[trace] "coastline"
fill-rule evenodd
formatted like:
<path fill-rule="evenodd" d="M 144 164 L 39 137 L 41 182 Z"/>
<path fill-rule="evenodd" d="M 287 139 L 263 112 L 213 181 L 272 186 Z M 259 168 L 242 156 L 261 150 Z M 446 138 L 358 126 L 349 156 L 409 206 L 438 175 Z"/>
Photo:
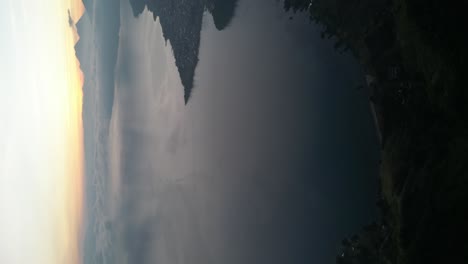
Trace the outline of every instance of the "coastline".
<path fill-rule="evenodd" d="M 365 71 L 370 107 L 381 144 L 381 165 L 379 178 L 381 198 L 377 203 L 382 218 L 363 228 L 359 234 L 343 240 L 342 253 L 337 256 L 337 263 L 351 263 L 355 260 L 378 263 L 458 263 L 468 259 L 468 245 L 463 239 L 468 233 L 466 222 L 468 218 L 468 165 L 468 126 L 466 102 L 468 95 L 464 88 L 467 78 L 464 74 L 468 61 L 465 49 L 468 36 L 462 36 L 453 26 L 464 19 L 461 13 L 462 7 L 457 5 L 437 5 L 434 0 L 426 3 L 417 0 L 335 1 L 299 1 L 285 0 L 285 10 L 308 11 L 313 21 L 323 26 L 322 38 L 336 38 L 335 48 L 340 52 L 351 51 Z M 443 41 L 442 36 L 453 42 Z M 441 18 L 433 22 L 433 17 Z"/>

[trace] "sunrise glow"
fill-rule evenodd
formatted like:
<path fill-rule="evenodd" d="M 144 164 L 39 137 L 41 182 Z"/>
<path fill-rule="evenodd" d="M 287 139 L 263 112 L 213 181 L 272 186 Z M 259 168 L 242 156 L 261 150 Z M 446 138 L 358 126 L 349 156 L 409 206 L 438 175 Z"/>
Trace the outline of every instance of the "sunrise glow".
<path fill-rule="evenodd" d="M 82 222 L 84 161 L 83 154 L 82 94 L 83 76 L 75 54 L 74 45 L 78 39 L 75 27 L 69 23 L 68 9 L 74 21 L 78 21 L 83 14 L 84 10 L 81 0 L 74 1 L 54 0 L 43 1 L 27 0 L 10 0 L 8 7 L 9 21 L 7 50 L 1 50 L 7 57 L 8 73 L 2 72 L 0 86 L 7 89 L 8 103 L 0 108 L 0 116 L 6 127 L 6 131 L 1 132 L 0 181 L 0 263 L 42 263 L 46 264 L 65 263 L 81 263 L 81 228 Z"/>

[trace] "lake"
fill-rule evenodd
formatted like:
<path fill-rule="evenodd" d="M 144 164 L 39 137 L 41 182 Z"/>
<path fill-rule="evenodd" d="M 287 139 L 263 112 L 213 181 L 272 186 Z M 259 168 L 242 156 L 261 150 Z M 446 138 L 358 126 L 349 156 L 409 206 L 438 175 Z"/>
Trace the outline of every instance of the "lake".
<path fill-rule="evenodd" d="M 116 67 L 116 90 L 110 126 L 110 163 L 112 180 L 110 210 L 115 222 L 116 238 L 132 263 L 334 263 L 342 239 L 359 231 L 361 227 L 377 217 L 376 211 L 379 147 L 366 90 L 356 88 L 364 82 L 362 69 L 350 54 L 340 54 L 333 49 L 333 40 L 320 39 L 321 26 L 310 23 L 305 15 L 285 13 L 279 2 L 270 0 L 239 1 L 232 22 L 221 31 L 216 28 L 209 13 L 204 13 L 200 40 L 199 61 L 195 71 L 193 91 L 186 106 L 184 100 L 184 91 L 174 59 L 170 41 L 164 40 L 159 22 L 146 10 L 137 18 L 133 18 L 131 9 L 126 1 L 122 1 L 119 49 Z"/>

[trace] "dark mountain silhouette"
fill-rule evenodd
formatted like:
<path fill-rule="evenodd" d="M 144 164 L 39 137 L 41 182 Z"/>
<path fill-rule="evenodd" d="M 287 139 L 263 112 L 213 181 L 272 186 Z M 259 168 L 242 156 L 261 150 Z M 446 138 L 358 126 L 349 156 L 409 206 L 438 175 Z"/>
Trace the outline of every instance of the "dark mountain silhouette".
<path fill-rule="evenodd" d="M 97 1 L 83 0 L 86 10 L 82 17 L 76 22 L 76 29 L 80 38 L 74 47 L 76 56 L 80 63 L 80 67 L 84 75 L 82 116 L 83 124 L 85 160 L 85 189 L 84 210 L 86 210 L 89 221 L 84 227 L 83 234 L 83 263 L 115 263 L 107 249 L 98 246 L 100 236 L 104 235 L 103 231 L 95 232 L 100 220 L 102 204 L 99 200 L 102 185 L 101 180 L 106 178 L 108 174 L 107 153 L 107 138 L 112 111 L 115 86 L 114 82 L 115 76 L 114 72 L 118 50 L 120 22 L 120 2 L 113 0 L 101 0 Z"/>
<path fill-rule="evenodd" d="M 85 7 L 86 13 L 88 13 L 92 18 L 94 9 L 94 4 L 93 0 L 82 0 L 82 2 Z"/>
<path fill-rule="evenodd" d="M 207 8 L 213 17 L 214 23 L 217 29 L 221 31 L 227 27 L 231 22 L 234 16 L 237 4 L 237 0 L 211 0 L 209 4 L 207 4 Z"/>
<path fill-rule="evenodd" d="M 137 16 L 142 13 L 146 6 L 153 14 L 154 19 L 159 18 L 165 40 L 169 40 L 172 47 L 176 63 L 184 90 L 184 94 L 185 104 L 190 98 L 194 83 L 194 76 L 196 67 L 198 63 L 198 57 L 203 14 L 207 10 L 212 14 L 216 28 L 219 30 L 225 29 L 230 23 L 234 15 L 238 0 L 130 0 L 134 16 Z"/>

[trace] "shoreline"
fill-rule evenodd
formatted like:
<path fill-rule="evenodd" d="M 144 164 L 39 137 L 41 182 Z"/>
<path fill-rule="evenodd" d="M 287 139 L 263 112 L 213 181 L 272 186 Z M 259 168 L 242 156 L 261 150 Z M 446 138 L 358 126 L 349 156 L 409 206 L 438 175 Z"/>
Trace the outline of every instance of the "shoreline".
<path fill-rule="evenodd" d="M 369 92 L 369 106 L 381 145 L 380 184 L 379 192 L 381 197 L 377 204 L 382 218 L 363 228 L 359 234 L 343 240 L 342 253 L 337 256 L 337 263 L 347 263 L 352 260 L 361 259 L 378 263 L 456 263 L 468 259 L 468 245 L 462 240 L 468 233 L 466 222 L 468 218 L 468 157 L 468 111 L 466 86 L 464 69 L 468 68 L 468 56 L 465 48 L 468 43 L 468 36 L 461 36 L 452 22 L 462 21 L 460 8 L 441 4 L 437 5 L 431 0 L 428 6 L 417 0 L 381 0 L 358 2 L 341 0 L 331 3 L 325 0 L 306 0 L 300 1 L 285 0 L 285 10 L 308 11 L 312 20 L 323 26 L 322 38 L 336 37 L 335 49 L 342 52 L 351 51 L 365 72 L 366 88 Z M 432 35 L 443 36 L 454 41 L 450 44 Z M 437 22 L 431 20 L 433 16 L 440 18 Z"/>

